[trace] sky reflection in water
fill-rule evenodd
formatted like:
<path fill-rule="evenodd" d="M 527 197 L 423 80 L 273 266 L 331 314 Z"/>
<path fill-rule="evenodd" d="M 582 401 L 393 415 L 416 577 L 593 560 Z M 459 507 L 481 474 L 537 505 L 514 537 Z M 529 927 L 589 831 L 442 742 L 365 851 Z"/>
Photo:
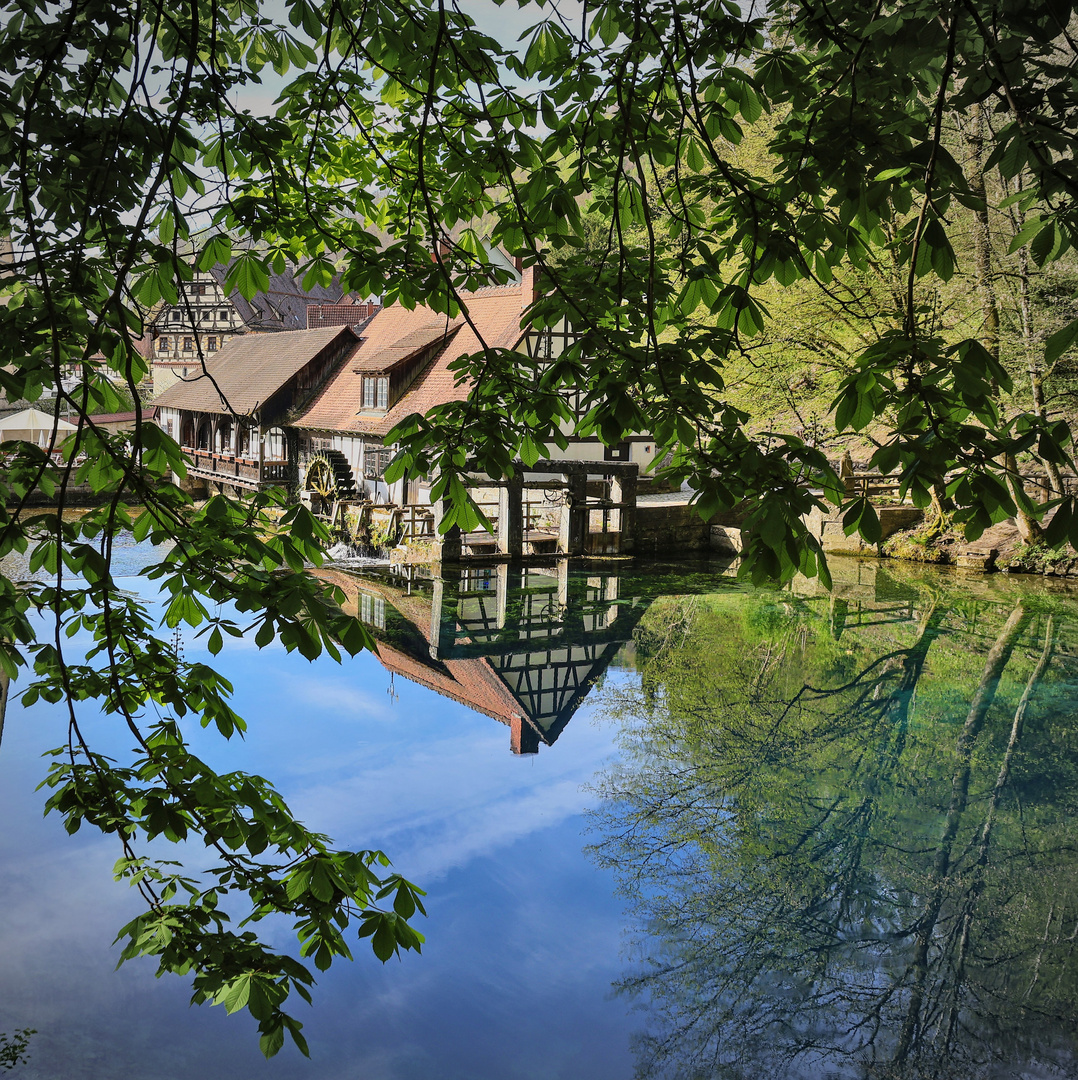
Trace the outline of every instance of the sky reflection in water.
<path fill-rule="evenodd" d="M 1078 909 L 1064 894 L 1077 877 L 1059 823 L 1078 803 L 1077 758 L 1068 720 L 1076 686 L 1075 605 L 1066 592 L 849 564 L 836 596 L 741 591 L 708 572 L 617 577 L 608 569 L 572 577 L 537 571 L 520 593 L 495 572 L 465 581 L 464 602 L 425 583 L 350 582 L 349 604 L 373 621 L 391 672 L 370 655 L 338 665 L 240 645 L 219 657 L 250 728 L 244 743 L 197 730 L 192 744 L 219 769 L 240 768 L 269 776 L 302 819 L 346 846 L 383 847 L 399 871 L 430 890 L 425 952 L 382 967 L 365 951 L 319 977 L 314 1009 L 300 1012 L 314 1057 L 306 1063 L 291 1046 L 267 1064 L 247 1019 L 212 1008 L 189 1009 L 179 980 L 154 980 L 149 962 L 113 971 L 108 942 L 136 908 L 130 892 L 110 881 L 115 842 L 40 819 L 41 748 L 58 741 L 47 706 L 10 711 L 0 762 L 2 953 L 0 1028 L 38 1027 L 25 1077 L 156 1077 L 627 1078 L 638 1068 L 681 1077 L 956 1076 L 1055 1076 L 1073 1074 L 1070 1018 L 1071 946 L 1029 951 L 1033 922 L 1069 928 Z M 973 750 L 969 807 L 954 819 L 955 850 L 945 879 L 931 876 L 954 797 L 955 747 L 990 652 L 1011 625 L 1008 659 Z M 1049 628 L 1056 654 L 1037 686 L 996 814 L 988 871 L 968 907 L 984 820 L 1017 703 Z M 403 671 L 496 713 L 500 686 L 533 705 L 534 727 L 516 731 L 400 675 Z M 910 1009 L 918 921 L 928 929 L 925 1006 Z M 878 1033 L 865 1039 L 857 1010 L 895 984 Z M 1058 894 L 1054 913 L 1043 911 L 1044 889 L 1013 898 L 1031 873 Z M 552 697 L 537 679 L 544 655 L 567 688 Z M 971 950 L 954 952 L 965 911 L 975 912 Z M 1038 963 L 1061 991 L 1024 991 Z M 992 969 L 995 946 L 1014 946 L 1014 963 Z M 910 1053 L 889 1067 L 911 1014 Z M 941 879 L 939 915 L 930 927 L 924 914 Z M 633 655 L 605 666 L 635 630 Z M 936 1030 L 952 999 L 950 1037 Z M 1029 921 L 1009 938 L 998 922 Z M 521 625 L 532 638 L 526 649 L 512 643 Z M 603 690 L 579 704 L 605 669 Z M 284 925 L 272 929 L 281 948 L 290 942 Z"/>
<path fill-rule="evenodd" d="M 246 740 L 225 744 L 214 732 L 193 732 L 193 748 L 220 769 L 241 768 L 270 777 L 300 817 L 344 846 L 383 847 L 400 872 L 430 889 L 424 953 L 382 966 L 362 947 L 356 961 L 318 976 L 314 1010 L 297 1003 L 314 1058 L 308 1063 L 290 1046 L 269 1063 L 260 1055 L 252 1023 L 217 1008 L 186 1008 L 187 994 L 178 979 L 154 980 L 150 963 L 135 962 L 113 973 L 112 936 L 136 909 L 131 891 L 110 881 L 116 844 L 87 830 L 69 839 L 57 818 L 41 819 L 41 749 L 58 741 L 55 712 L 41 704 L 25 711 L 13 700 L 0 757 L 0 809 L 9 827 L 0 835 L 2 988 L 0 1030 L 35 1026 L 31 1063 L 16 1075 L 31 1077 L 316 1076 L 321 1077 L 621 1077 L 631 1073 L 626 1004 L 611 1000 L 610 985 L 618 973 L 621 918 L 609 875 L 597 872 L 582 853 L 581 822 L 585 785 L 612 752 L 613 733 L 580 711 L 555 750 L 524 758 L 512 756 L 505 726 L 401 678 L 393 679 L 373 656 L 311 665 L 276 648 L 260 651 L 240 646 L 216 659 L 236 686 L 235 699 L 250 725 Z M 93 725 L 104 749 L 123 752 L 125 741 L 109 747 L 107 726 Z M 288 927 L 279 927 L 277 944 L 289 945 Z M 195 659 L 199 643 L 190 642 L 186 654 Z"/>

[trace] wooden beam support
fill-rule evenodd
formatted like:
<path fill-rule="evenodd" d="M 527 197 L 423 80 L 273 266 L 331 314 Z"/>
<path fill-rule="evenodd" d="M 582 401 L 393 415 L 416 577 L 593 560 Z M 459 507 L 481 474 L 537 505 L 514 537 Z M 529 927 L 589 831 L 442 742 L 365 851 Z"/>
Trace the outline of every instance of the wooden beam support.
<path fill-rule="evenodd" d="M 518 476 L 499 488 L 499 498 L 497 544 L 499 553 L 519 560 L 523 555 L 524 531 L 523 508 L 523 484 Z"/>

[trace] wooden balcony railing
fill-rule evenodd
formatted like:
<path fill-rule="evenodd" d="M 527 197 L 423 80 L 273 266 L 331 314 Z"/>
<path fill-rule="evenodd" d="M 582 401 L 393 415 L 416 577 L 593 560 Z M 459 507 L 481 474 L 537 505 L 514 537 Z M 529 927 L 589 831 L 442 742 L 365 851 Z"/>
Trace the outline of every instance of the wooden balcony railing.
<path fill-rule="evenodd" d="M 257 487 L 278 485 L 287 483 L 289 466 L 287 460 L 264 460 L 260 466 L 256 459 L 216 453 L 185 447 L 184 451 L 191 458 L 193 470 L 199 475 L 225 482 L 239 483 L 245 486 Z"/>

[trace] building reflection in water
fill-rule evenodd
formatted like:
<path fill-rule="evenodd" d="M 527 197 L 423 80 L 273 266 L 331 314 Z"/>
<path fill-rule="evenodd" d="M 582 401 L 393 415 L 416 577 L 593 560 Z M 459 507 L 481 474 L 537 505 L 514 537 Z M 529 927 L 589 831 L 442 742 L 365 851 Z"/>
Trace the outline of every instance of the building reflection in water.
<path fill-rule="evenodd" d="M 700 1079 L 903 1078 L 1078 1077 L 1078 854 L 1071 827 L 1078 810 L 1078 730 L 1072 722 L 1078 685 L 1078 602 L 1014 584 L 926 578 L 861 562 L 837 565 L 833 592 L 803 581 L 784 591 L 729 588 L 714 574 L 624 566 L 570 572 L 564 564 L 470 568 L 438 580 L 404 567 L 374 577 L 324 570 L 377 639 L 383 666 L 509 726 L 512 751 L 528 755 L 554 743 L 627 641 L 639 678 L 607 682 L 597 705 L 623 732 L 621 758 L 596 782 L 592 854 L 614 873 L 628 903 L 630 968 L 617 988 L 643 1005 L 638 1057 L 640 1075 Z"/>
<path fill-rule="evenodd" d="M 431 577 L 423 567 L 394 566 L 377 575 L 324 568 L 319 574 L 342 588 L 348 598 L 343 608 L 361 618 L 377 641 L 379 660 L 388 671 L 418 683 L 509 726 L 511 750 L 517 754 L 536 754 L 541 745 L 553 745 L 588 693 L 626 643 L 650 602 L 651 591 L 643 580 L 625 596 L 619 573 L 570 571 L 568 562 L 562 559 L 547 566 L 501 564 L 485 567 L 443 568 L 442 577 Z"/>

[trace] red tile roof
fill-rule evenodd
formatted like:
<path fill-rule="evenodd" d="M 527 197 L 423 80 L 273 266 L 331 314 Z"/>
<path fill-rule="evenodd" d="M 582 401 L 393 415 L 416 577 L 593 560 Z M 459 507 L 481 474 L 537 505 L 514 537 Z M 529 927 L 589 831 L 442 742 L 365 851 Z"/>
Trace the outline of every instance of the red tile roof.
<path fill-rule="evenodd" d="M 378 644 L 378 658 L 385 668 L 491 718 L 511 726 L 514 720 L 523 719 L 521 707 L 485 658 L 461 659 L 445 659 L 440 661 L 448 671 L 448 675 L 441 673 L 430 662 L 424 663 L 381 641 Z"/>
<path fill-rule="evenodd" d="M 397 303 L 378 312 L 362 332 L 360 346 L 348 363 L 326 385 L 293 426 L 302 428 L 383 436 L 397 423 L 411 413 L 424 413 L 436 405 L 467 397 L 469 385 L 458 385 L 448 367 L 455 359 L 491 348 L 516 348 L 524 334 L 519 326 L 523 310 L 532 300 L 531 286 L 519 283 L 462 294 L 467 315 L 451 320 L 421 305 L 410 311 Z M 439 335 L 447 337 L 452 333 L 451 340 L 387 413 L 372 416 L 369 411 L 361 417 L 363 371 L 379 371 L 436 342 Z M 400 351 L 408 345 L 409 353 Z"/>
<path fill-rule="evenodd" d="M 119 413 L 105 414 L 94 414 L 89 416 L 88 420 L 97 425 L 121 423 L 134 423 L 138 414 L 133 411 Z M 157 411 L 157 405 L 142 408 L 142 419 L 146 421 L 155 419 Z"/>
<path fill-rule="evenodd" d="M 510 726 L 525 718 L 520 704 L 487 658 L 445 658 L 435 661 L 426 656 L 417 658 L 383 640 L 377 640 L 377 656 L 386 669 Z M 348 598 L 343 610 L 353 613 L 357 612 L 359 592 L 379 594 L 409 621 L 429 648 L 431 600 L 420 594 L 406 595 L 373 579 L 361 579 L 328 566 L 312 571 L 316 576 L 342 589 Z"/>
<path fill-rule="evenodd" d="M 354 357 L 350 366 L 355 373 L 384 373 L 409 360 L 425 349 L 440 342 L 448 344 L 450 337 L 463 325 L 463 319 L 459 318 L 448 325 L 444 319 L 440 322 L 423 326 L 411 331 L 391 345 L 376 351 L 370 351 Z"/>
<path fill-rule="evenodd" d="M 374 301 L 358 302 L 347 298 L 336 304 L 308 304 L 306 310 L 306 328 L 311 329 L 322 328 L 335 325 L 357 325 L 364 322 L 380 308 L 380 304 Z"/>

